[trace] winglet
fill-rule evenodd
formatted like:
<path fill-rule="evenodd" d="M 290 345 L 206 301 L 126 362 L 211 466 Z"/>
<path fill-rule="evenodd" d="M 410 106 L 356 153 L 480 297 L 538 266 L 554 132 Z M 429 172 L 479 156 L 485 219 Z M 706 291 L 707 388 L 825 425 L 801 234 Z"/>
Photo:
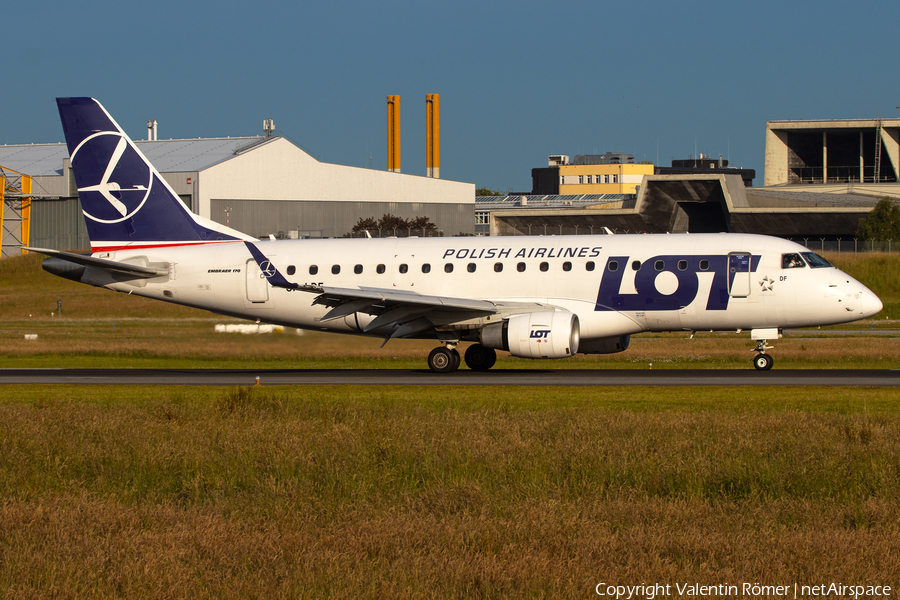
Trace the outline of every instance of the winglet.
<path fill-rule="evenodd" d="M 301 287 L 300 284 L 289 282 L 252 242 L 244 241 L 253 258 L 257 263 L 262 273 L 273 287 L 280 287 L 290 291 L 295 290 Z"/>

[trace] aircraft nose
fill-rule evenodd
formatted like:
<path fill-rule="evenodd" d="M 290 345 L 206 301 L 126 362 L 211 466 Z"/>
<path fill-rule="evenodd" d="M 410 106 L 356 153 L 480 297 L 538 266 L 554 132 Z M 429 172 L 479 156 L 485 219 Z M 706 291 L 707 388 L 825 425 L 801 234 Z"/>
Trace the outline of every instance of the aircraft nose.
<path fill-rule="evenodd" d="M 862 306 L 861 308 L 862 316 L 866 317 L 874 315 L 881 311 L 883 307 L 882 301 L 873 293 L 867 289 L 862 292 Z"/>

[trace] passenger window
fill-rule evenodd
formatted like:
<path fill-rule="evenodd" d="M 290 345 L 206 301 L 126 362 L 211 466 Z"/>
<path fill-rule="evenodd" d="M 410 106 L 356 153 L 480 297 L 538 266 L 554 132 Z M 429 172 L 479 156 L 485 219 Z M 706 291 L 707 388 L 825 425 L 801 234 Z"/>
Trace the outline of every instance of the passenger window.
<path fill-rule="evenodd" d="M 399 267 L 399 272 L 402 274 L 404 274 L 408 272 L 408 265 L 406 264 L 400 264 Z"/>
<path fill-rule="evenodd" d="M 494 271 L 500 273 L 498 272 L 502 272 L 503 268 L 503 264 L 499 262 L 498 262 L 494 264 Z"/>
<path fill-rule="evenodd" d="M 296 271 L 296 267 L 293 265 L 289 265 L 286 270 L 287 274 L 290 275 L 294 275 Z"/>
<path fill-rule="evenodd" d="M 679 260 L 678 263 L 678 270 L 683 271 L 687 269 L 688 264 L 686 260 Z"/>
<path fill-rule="evenodd" d="M 631 266 L 633 271 L 639 271 L 641 267 L 641 261 L 637 260 L 636 260 L 632 262 Z"/>
<path fill-rule="evenodd" d="M 318 271 L 318 267 L 315 265 L 311 265 L 309 268 L 309 274 L 312 275 L 316 275 Z"/>
<path fill-rule="evenodd" d="M 524 272 L 526 269 L 526 264 L 523 262 L 521 262 L 517 264 L 517 271 L 520 272 Z"/>
<path fill-rule="evenodd" d="M 357 274 L 362 274 L 363 272 L 363 266 L 360 264 L 358 264 L 354 266 L 354 273 Z"/>
<path fill-rule="evenodd" d="M 805 267 L 805 264 L 799 253 L 786 253 L 782 255 L 782 269 L 796 268 L 800 268 Z"/>
<path fill-rule="evenodd" d="M 595 263 L 592 261 L 588 261 L 585 265 L 586 271 L 593 271 L 595 267 Z M 616 267 L 617 269 L 617 264 Z M 610 269 L 613 270 L 615 269 Z"/>
<path fill-rule="evenodd" d="M 474 273 L 476 270 L 476 264 L 474 263 L 469 263 L 467 266 L 467 271 L 470 273 Z"/>
<path fill-rule="evenodd" d="M 384 274 L 386 270 L 386 268 L 384 264 L 378 264 L 376 268 L 376 272 L 379 274 Z"/>
<path fill-rule="evenodd" d="M 700 270 L 705 271 L 709 269 L 709 262 L 707 259 L 703 259 L 702 261 L 701 259 L 699 266 L 700 266 Z"/>
<path fill-rule="evenodd" d="M 608 264 L 608 270 L 611 271 L 617 271 L 618 267 L 618 262 L 616 261 L 610 261 Z M 594 263 L 588 263 L 592 265 Z"/>
<path fill-rule="evenodd" d="M 665 264 L 663 260 L 657 260 L 654 265 L 656 271 L 661 271 L 665 268 Z"/>
<path fill-rule="evenodd" d="M 567 271 L 565 272 L 571 271 L 572 267 L 572 263 L 567 261 L 563 263 L 562 267 L 563 271 Z"/>
<path fill-rule="evenodd" d="M 341 269 L 340 265 L 333 265 L 331 270 L 332 274 L 336 275 L 340 273 Z"/>
<path fill-rule="evenodd" d="M 429 273 L 431 268 L 430 265 L 431 264 L 426 263 L 424 264 L 423 264 L 421 269 L 422 271 L 422 273 Z"/>
<path fill-rule="evenodd" d="M 451 263 L 446 263 L 444 267 L 444 271 L 447 273 L 452 273 L 454 269 L 453 264 Z"/>
<path fill-rule="evenodd" d="M 549 265 L 547 262 L 543 262 L 541 263 L 540 264 L 540 271 L 545 272 L 549 270 Z"/>

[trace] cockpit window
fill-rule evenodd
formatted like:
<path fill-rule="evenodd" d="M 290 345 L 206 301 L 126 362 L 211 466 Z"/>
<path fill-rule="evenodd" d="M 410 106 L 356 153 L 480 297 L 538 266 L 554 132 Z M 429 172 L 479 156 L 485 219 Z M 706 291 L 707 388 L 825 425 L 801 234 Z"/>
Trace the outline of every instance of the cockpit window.
<path fill-rule="evenodd" d="M 805 267 L 805 264 L 799 253 L 787 253 L 782 255 L 782 268 L 786 269 L 793 268 L 800 268 Z"/>
<path fill-rule="evenodd" d="M 817 268 L 834 267 L 831 263 L 817 254 L 810 252 L 802 253 L 803 258 L 805 259 L 811 268 Z"/>

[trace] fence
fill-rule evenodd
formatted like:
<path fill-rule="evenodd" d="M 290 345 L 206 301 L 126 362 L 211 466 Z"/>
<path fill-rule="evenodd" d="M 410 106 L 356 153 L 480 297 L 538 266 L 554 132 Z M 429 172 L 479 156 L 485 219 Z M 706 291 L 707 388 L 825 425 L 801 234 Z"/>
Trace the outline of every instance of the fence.
<path fill-rule="evenodd" d="M 820 238 L 789 238 L 790 240 L 800 244 L 815 252 L 854 253 L 883 252 L 900 252 L 900 240 L 896 244 L 891 240 L 887 241 L 863 240 L 855 238 L 851 239 L 843 239 L 831 240 Z"/>
<path fill-rule="evenodd" d="M 406 237 L 445 237 L 445 231 L 437 229 L 422 229 L 399 227 L 400 228 L 377 229 L 365 230 L 352 232 L 344 235 L 344 237 L 355 238 L 365 238 L 369 237 L 373 238 Z"/>

